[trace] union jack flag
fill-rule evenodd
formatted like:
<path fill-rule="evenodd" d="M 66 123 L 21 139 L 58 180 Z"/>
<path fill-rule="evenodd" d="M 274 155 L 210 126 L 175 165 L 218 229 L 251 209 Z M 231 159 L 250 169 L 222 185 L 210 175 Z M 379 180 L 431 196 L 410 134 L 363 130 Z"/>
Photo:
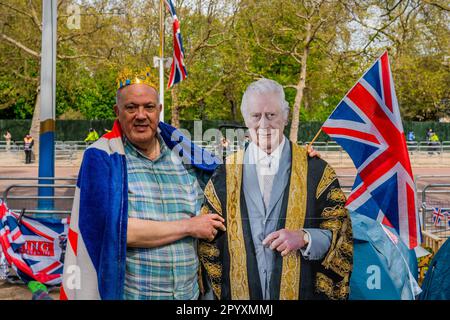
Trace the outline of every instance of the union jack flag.
<path fill-rule="evenodd" d="M 0 245 L 8 262 L 14 269 L 21 279 L 26 282 L 36 280 L 47 285 L 57 285 L 61 283 L 63 270 L 64 253 L 65 249 L 69 222 L 69 219 L 51 219 L 23 217 L 7 208 L 5 204 L 0 199 Z"/>
<path fill-rule="evenodd" d="M 433 208 L 433 212 L 432 221 L 434 225 L 435 226 L 441 225 L 440 224 L 442 220 L 447 219 L 447 222 L 450 223 L 449 214 L 450 216 L 449 212 L 442 212 L 442 209 L 440 208 Z"/>
<path fill-rule="evenodd" d="M 184 64 L 184 52 L 181 33 L 180 28 L 180 23 L 176 14 L 175 8 L 171 0 L 165 0 L 165 3 L 172 17 L 173 21 L 173 59 L 170 72 L 168 84 L 168 88 L 183 80 L 187 77 L 187 73 L 186 68 Z"/>
<path fill-rule="evenodd" d="M 347 208 L 370 217 L 382 223 L 395 229 L 404 243 L 410 248 L 418 246 L 421 240 L 420 222 L 416 205 L 415 188 L 408 152 L 392 76 L 386 51 L 369 69 L 346 95 L 323 125 L 322 130 L 346 150 L 357 169 L 357 174 L 353 187 L 346 204 Z"/>

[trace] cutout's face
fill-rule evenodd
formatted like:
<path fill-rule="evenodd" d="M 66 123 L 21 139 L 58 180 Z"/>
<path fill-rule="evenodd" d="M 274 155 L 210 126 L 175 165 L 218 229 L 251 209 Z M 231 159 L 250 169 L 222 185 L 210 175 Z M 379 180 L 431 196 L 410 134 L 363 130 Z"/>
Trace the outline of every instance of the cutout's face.
<path fill-rule="evenodd" d="M 140 148 L 145 149 L 150 145 L 156 134 L 161 110 L 161 106 L 158 102 L 158 94 L 155 89 L 145 84 L 132 84 L 121 89 L 118 95 L 118 99 L 117 103 L 114 107 L 115 112 L 125 135 L 130 142 Z"/>
<path fill-rule="evenodd" d="M 245 122 L 249 130 L 252 141 L 256 143 L 262 150 L 269 154 L 277 148 L 283 139 L 283 133 L 287 122 L 284 118 L 279 99 L 275 95 L 268 93 L 264 93 L 260 94 L 254 94 L 249 97 L 246 112 Z"/>

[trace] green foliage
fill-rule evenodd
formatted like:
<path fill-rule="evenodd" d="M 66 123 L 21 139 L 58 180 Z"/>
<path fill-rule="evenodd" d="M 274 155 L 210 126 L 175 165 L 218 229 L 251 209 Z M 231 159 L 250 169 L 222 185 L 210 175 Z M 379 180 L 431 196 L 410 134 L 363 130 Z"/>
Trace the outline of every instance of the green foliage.
<path fill-rule="evenodd" d="M 340 1 L 250 0 L 175 1 L 183 35 L 188 78 L 165 93 L 166 120 L 178 114 L 179 119 L 189 119 L 242 121 L 239 102 L 248 83 L 262 77 L 272 78 L 284 86 L 288 102 L 293 107 L 300 79 L 301 57 L 308 23 L 320 27 L 309 45 L 305 86 L 300 112 L 300 121 L 324 121 L 363 72 L 385 48 L 389 49 L 394 80 L 402 115 L 405 120 L 435 120 L 450 113 L 449 99 L 450 77 L 448 58 L 449 34 L 448 11 L 442 9 L 446 3 L 438 0 L 430 4 L 424 1 L 413 0 L 387 6 L 385 1 L 373 0 L 361 2 L 346 0 Z M 59 7 L 58 44 L 56 116 L 65 119 L 113 119 L 116 88 L 115 80 L 117 72 L 124 67 L 141 68 L 153 65 L 153 56 L 158 55 L 159 35 L 158 0 L 130 1 L 81 1 L 81 30 L 70 30 L 66 24 L 66 1 Z M 32 117 L 39 81 L 40 59 L 18 45 L 0 38 L 0 119 L 28 119 Z M 30 18 L 35 12 L 40 20 L 41 1 L 9 0 L 8 5 L 0 4 L 0 18 L 3 28 L 0 32 L 32 51 L 39 52 L 41 35 L 37 24 Z M 165 55 L 170 56 L 172 52 L 171 25 L 167 24 L 165 47 Z M 378 30 L 368 26 L 375 16 L 369 12 L 375 12 L 376 22 L 384 28 Z"/>

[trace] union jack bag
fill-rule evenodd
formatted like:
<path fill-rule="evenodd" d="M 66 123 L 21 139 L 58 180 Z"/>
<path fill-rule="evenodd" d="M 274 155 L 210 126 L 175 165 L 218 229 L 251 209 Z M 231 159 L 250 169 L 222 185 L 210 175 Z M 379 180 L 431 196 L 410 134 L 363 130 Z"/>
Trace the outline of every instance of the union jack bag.
<path fill-rule="evenodd" d="M 0 200 L 0 245 L 8 263 L 16 272 L 19 277 L 26 283 L 33 280 L 52 286 L 60 284 L 62 277 L 64 257 L 69 222 L 69 218 L 64 219 L 34 218 L 20 215 L 8 209 L 4 203 Z"/>

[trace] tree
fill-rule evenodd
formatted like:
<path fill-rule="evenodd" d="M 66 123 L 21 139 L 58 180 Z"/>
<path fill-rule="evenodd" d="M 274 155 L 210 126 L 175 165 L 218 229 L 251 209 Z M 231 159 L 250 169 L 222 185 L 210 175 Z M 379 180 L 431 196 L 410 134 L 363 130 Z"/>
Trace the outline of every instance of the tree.
<path fill-rule="evenodd" d="M 445 113 L 446 103 L 444 97 L 449 97 L 449 88 L 450 76 L 448 60 L 448 49 L 450 34 L 448 19 L 449 8 L 445 1 L 422 1 L 418 0 L 398 1 L 374 1 L 367 2 L 367 8 L 372 10 L 361 10 L 357 13 L 350 9 L 355 22 L 367 32 L 367 40 L 363 50 L 374 53 L 373 57 L 377 56 L 385 48 L 389 48 L 391 56 L 391 66 L 400 107 L 404 118 L 410 120 L 436 120 Z M 361 7 L 355 4 L 354 8 Z"/>
<path fill-rule="evenodd" d="M 172 104 L 171 109 L 171 124 L 179 128 L 180 115 L 185 108 L 199 109 L 195 113 L 195 117 L 204 118 L 215 104 L 207 102 L 213 97 L 216 104 L 222 105 L 225 98 L 221 97 L 224 85 L 229 79 L 230 73 L 225 72 L 223 48 L 229 45 L 230 38 L 229 34 L 234 22 L 234 14 L 237 9 L 235 1 L 204 0 L 206 1 L 196 1 L 195 7 L 188 3 L 177 11 L 182 19 L 181 24 L 182 32 L 184 36 L 185 60 L 189 75 L 186 80 L 171 89 Z M 220 115 L 220 110 L 215 109 Z"/>
<path fill-rule="evenodd" d="M 449 82 L 448 45 L 449 40 L 448 5 L 444 0 L 278 0 L 176 0 L 175 4 L 181 24 L 188 78 L 165 92 L 165 102 L 173 125 L 179 126 L 180 119 L 207 119 L 240 120 L 239 107 L 242 94 L 249 83 L 263 77 L 271 78 L 284 85 L 287 99 L 293 107 L 290 139 L 296 140 L 299 121 L 325 120 L 344 95 L 362 74 L 385 49 L 389 50 L 393 75 L 402 114 L 407 119 L 421 120 L 436 119 L 448 111 Z M 73 13 L 68 8 L 73 1 L 58 1 L 57 117 L 65 118 L 80 117 L 88 119 L 114 118 L 112 107 L 116 90 L 115 78 L 118 71 L 125 67 L 140 69 L 153 65 L 153 56 L 158 56 L 159 38 L 159 0 L 79 0 L 74 3 L 80 5 L 81 29 L 69 29 Z M 34 123 L 39 129 L 39 87 L 41 30 L 40 23 L 41 0 L 0 0 L 0 117 L 25 119 L 34 116 Z M 165 56 L 170 56 L 172 51 L 171 25 L 166 21 Z"/>
<path fill-rule="evenodd" d="M 34 100 L 33 120 L 30 132 L 35 139 L 35 150 L 39 151 L 39 142 L 40 88 L 39 84 L 40 78 L 40 48 L 42 28 L 38 12 L 42 12 L 41 1 L 33 0 L 15 0 L 7 2 L 0 1 L 1 14 L 0 29 L 1 48 L 3 52 L 9 52 L 10 56 L 1 56 L 4 62 L 1 72 L 7 80 L 8 88 L 13 88 L 5 98 L 6 102 L 2 100 L 1 107 L 6 108 L 17 103 L 18 99 L 27 96 Z M 82 30 L 71 30 L 65 20 L 69 15 L 58 15 L 58 22 L 57 55 L 58 61 L 58 69 L 64 72 L 66 68 L 70 69 L 74 62 L 82 60 L 86 63 L 91 59 L 105 59 L 111 56 L 112 48 L 108 43 L 105 31 L 109 19 L 104 19 L 98 12 L 102 12 L 108 5 L 107 1 L 100 1 L 92 5 L 84 5 L 87 13 Z M 60 13 L 67 5 L 68 1 L 60 0 L 57 5 Z M 100 36 L 92 41 L 94 35 Z M 83 68 L 89 68 L 86 64 Z"/>
<path fill-rule="evenodd" d="M 259 49 L 268 55 L 267 64 L 255 73 L 264 74 L 269 72 L 264 70 L 277 68 L 276 76 L 284 86 L 295 90 L 295 96 L 293 106 L 290 140 L 297 141 L 301 107 L 304 103 L 305 89 L 307 85 L 308 66 L 311 54 L 322 52 L 329 52 L 337 40 L 339 28 L 344 28 L 350 17 L 341 1 L 315 0 L 304 0 L 300 1 L 292 0 L 279 2 L 267 1 L 256 1 L 250 0 L 245 2 L 243 13 L 252 32 L 249 36 L 255 43 Z M 285 70 L 286 65 L 294 69 L 290 72 Z"/>

